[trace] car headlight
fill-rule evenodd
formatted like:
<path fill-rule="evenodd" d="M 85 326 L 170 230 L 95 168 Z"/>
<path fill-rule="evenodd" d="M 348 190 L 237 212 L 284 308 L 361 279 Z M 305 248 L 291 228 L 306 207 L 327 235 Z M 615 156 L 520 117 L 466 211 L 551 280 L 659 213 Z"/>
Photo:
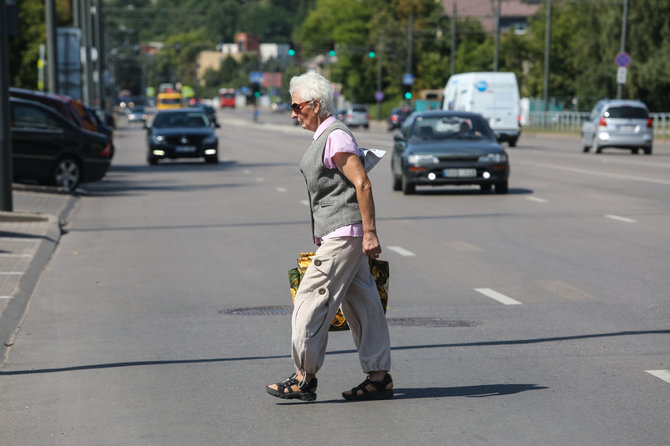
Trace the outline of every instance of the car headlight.
<path fill-rule="evenodd" d="M 439 163 L 439 159 L 435 156 L 431 154 L 422 154 L 410 153 L 407 159 L 410 164 L 422 164 Z"/>
<path fill-rule="evenodd" d="M 216 135 L 210 135 L 203 139 L 203 144 L 214 144 L 217 142 L 217 138 Z"/>
<path fill-rule="evenodd" d="M 165 141 L 165 137 L 162 135 L 152 135 L 151 140 L 152 143 L 162 143 Z"/>
<path fill-rule="evenodd" d="M 487 162 L 498 163 L 505 162 L 507 161 L 507 157 L 505 153 L 488 153 L 490 154 L 486 154 L 479 157 L 479 162 Z"/>

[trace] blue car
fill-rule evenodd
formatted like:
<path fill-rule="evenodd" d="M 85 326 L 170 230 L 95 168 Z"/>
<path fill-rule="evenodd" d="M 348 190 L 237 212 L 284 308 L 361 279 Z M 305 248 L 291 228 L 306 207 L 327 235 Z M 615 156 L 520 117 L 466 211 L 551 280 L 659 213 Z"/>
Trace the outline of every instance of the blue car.
<path fill-rule="evenodd" d="M 510 170 L 507 153 L 498 142 L 494 133 L 481 115 L 467 112 L 445 111 L 425 111 L 412 113 L 394 137 L 394 145 L 391 163 L 394 190 L 409 194 L 415 193 L 417 186 L 451 186 L 478 185 L 483 192 L 489 192 L 494 187 L 497 194 L 506 194 L 508 190 L 508 181 Z"/>

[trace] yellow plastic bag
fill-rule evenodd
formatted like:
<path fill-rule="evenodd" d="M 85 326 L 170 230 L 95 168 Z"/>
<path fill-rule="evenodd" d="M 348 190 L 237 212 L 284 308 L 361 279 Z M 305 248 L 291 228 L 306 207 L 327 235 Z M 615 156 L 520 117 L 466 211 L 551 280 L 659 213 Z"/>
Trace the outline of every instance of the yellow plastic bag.
<path fill-rule="evenodd" d="M 370 269 L 372 275 L 376 283 L 384 313 L 386 313 L 388 302 L 389 276 L 389 265 L 388 261 L 373 259 L 369 259 Z M 293 302 L 295 301 L 295 297 L 302 278 L 307 268 L 315 256 L 314 252 L 301 253 L 297 261 L 298 266 L 288 271 L 290 289 Z M 341 309 L 339 308 L 329 328 L 329 331 L 337 331 L 348 330 L 349 328 Z"/>

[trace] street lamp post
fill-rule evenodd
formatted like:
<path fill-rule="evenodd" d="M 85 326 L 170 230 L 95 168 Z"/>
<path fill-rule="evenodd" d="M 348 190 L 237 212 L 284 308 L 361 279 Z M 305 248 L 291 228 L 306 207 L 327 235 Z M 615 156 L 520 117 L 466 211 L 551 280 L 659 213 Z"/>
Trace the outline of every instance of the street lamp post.
<path fill-rule="evenodd" d="M 0 211 L 13 211 L 12 198 L 12 160 L 11 133 L 9 116 L 10 112 L 10 107 L 8 95 L 9 85 L 8 36 L 6 6 L 5 0 L 0 0 Z"/>

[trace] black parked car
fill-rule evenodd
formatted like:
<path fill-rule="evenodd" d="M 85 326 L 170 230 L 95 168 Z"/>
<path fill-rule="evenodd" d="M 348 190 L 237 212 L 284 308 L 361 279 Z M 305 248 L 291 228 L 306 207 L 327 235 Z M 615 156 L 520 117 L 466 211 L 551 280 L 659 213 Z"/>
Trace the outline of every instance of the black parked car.
<path fill-rule="evenodd" d="M 18 182 L 36 182 L 40 184 L 49 184 L 72 191 L 81 183 L 99 180 L 105 175 L 110 166 L 111 144 L 105 135 L 80 128 L 51 108 L 36 102 L 10 96 L 13 179 Z"/>
<path fill-rule="evenodd" d="M 508 193 L 509 162 L 507 154 L 484 118 L 480 114 L 451 111 L 425 111 L 412 113 L 394 138 L 394 145 L 391 163 L 394 190 L 401 190 L 406 194 L 413 194 L 417 185 L 479 185 L 482 191 L 489 191 L 495 185 L 495 192 L 501 194 Z"/>
<path fill-rule="evenodd" d="M 159 111 L 151 124 L 147 124 L 148 134 L 148 149 L 147 160 L 149 164 L 156 164 L 160 159 L 171 158 L 198 158 L 203 157 L 207 163 L 218 163 L 218 140 L 211 122 L 205 111 L 200 107 L 195 108 L 185 108 Z"/>

